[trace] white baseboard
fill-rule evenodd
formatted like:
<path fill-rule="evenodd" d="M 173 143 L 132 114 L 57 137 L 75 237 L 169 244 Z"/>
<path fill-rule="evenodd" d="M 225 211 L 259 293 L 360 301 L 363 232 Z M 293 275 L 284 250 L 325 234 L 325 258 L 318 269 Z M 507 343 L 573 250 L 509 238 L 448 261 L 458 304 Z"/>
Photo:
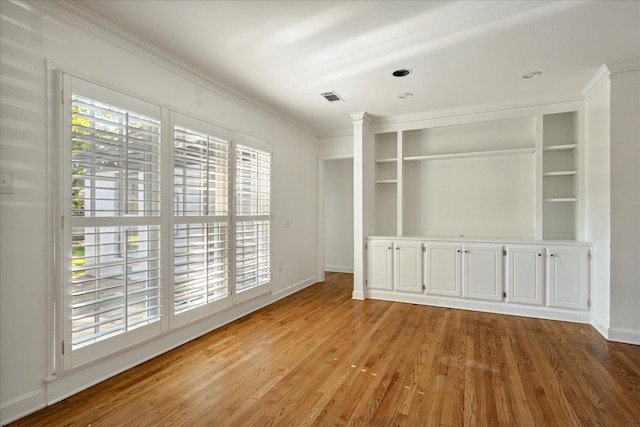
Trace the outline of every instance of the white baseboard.
<path fill-rule="evenodd" d="M 354 268 L 352 267 L 325 265 L 324 270 L 328 272 L 349 273 L 354 273 Z"/>
<path fill-rule="evenodd" d="M 46 401 L 45 389 L 39 389 L 22 395 L 3 403 L 0 406 L 0 425 L 5 425 L 17 420 L 35 411 L 47 406 Z"/>
<path fill-rule="evenodd" d="M 596 320 L 596 319 L 591 318 L 591 324 L 603 337 L 609 341 L 636 345 L 640 345 L 640 330 L 627 329 L 606 327 Z"/>
<path fill-rule="evenodd" d="M 597 320 L 592 317 L 591 322 L 592 327 L 598 331 L 605 339 L 609 340 L 609 328 L 603 325 Z"/>
<path fill-rule="evenodd" d="M 591 323 L 591 312 L 585 311 L 563 309 L 540 306 L 530 306 L 510 303 L 465 299 L 419 294 L 399 293 L 391 291 L 375 290 L 368 290 L 366 293 L 366 298 L 378 299 L 382 300 L 449 308 L 484 312 L 552 320 L 568 321 L 578 323 Z"/>
<path fill-rule="evenodd" d="M 272 302 L 282 299 L 311 285 L 317 283 L 317 276 L 313 276 L 292 285 L 286 288 L 273 293 L 273 298 Z"/>
<path fill-rule="evenodd" d="M 617 328 L 609 328 L 609 334 L 608 340 L 611 341 L 629 344 L 640 345 L 640 331 L 636 330 Z"/>
<path fill-rule="evenodd" d="M 352 298 L 358 300 L 364 300 L 365 298 L 364 292 L 362 291 L 356 291 L 354 290 L 352 294 Z"/>

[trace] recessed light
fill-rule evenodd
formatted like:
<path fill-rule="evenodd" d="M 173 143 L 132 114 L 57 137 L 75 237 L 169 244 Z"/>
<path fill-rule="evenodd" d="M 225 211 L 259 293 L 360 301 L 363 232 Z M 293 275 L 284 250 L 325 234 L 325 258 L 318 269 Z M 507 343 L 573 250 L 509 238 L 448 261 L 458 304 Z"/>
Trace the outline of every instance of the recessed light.
<path fill-rule="evenodd" d="M 522 76 L 523 79 L 531 79 L 536 78 L 542 75 L 543 74 L 542 71 L 535 71 L 533 72 L 527 73 Z"/>
<path fill-rule="evenodd" d="M 412 71 L 408 69 L 400 69 L 395 71 L 391 74 L 395 77 L 404 77 L 410 74 L 411 74 Z"/>
<path fill-rule="evenodd" d="M 413 97 L 413 93 L 402 93 L 398 95 L 399 98 L 404 99 L 410 98 Z"/>

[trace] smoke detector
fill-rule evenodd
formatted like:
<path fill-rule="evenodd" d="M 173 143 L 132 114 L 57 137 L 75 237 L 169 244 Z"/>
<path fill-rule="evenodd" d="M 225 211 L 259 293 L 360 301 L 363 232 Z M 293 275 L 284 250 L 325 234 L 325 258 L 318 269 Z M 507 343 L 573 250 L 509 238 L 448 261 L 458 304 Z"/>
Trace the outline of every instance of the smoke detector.
<path fill-rule="evenodd" d="M 340 102 L 338 101 L 346 102 L 334 91 L 329 91 L 331 92 L 326 92 L 321 94 L 321 96 L 322 96 L 330 102 Z"/>

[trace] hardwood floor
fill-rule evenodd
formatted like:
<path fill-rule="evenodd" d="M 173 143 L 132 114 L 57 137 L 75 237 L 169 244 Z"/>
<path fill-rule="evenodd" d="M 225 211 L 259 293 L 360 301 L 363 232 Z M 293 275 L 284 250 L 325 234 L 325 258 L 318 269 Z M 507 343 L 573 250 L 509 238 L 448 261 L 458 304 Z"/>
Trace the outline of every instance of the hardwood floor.
<path fill-rule="evenodd" d="M 303 426 L 307 425 L 418 426 L 486 425 L 491 426 L 568 426 L 579 425 L 640 426 L 640 346 L 608 343 L 591 326 L 500 315 L 371 300 L 357 301 L 351 299 L 352 275 L 332 272 L 324 281 L 257 312 L 12 424 L 16 426 Z"/>

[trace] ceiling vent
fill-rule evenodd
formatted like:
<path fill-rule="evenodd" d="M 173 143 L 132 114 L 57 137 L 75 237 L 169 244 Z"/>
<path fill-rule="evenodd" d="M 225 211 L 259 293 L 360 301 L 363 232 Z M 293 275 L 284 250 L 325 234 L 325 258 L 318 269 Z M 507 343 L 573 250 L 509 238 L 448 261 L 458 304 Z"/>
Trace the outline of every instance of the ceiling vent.
<path fill-rule="evenodd" d="M 329 91 L 331 92 L 326 92 L 321 94 L 322 96 L 330 102 L 337 102 L 341 101 L 344 102 L 344 100 L 334 91 Z"/>

